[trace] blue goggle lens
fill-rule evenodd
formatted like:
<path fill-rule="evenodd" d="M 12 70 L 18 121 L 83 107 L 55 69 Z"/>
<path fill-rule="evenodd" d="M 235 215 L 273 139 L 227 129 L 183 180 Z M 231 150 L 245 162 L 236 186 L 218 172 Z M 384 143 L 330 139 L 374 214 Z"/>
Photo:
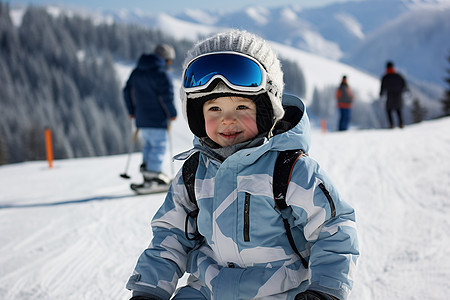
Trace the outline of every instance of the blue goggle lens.
<path fill-rule="evenodd" d="M 248 87 L 253 88 L 261 86 L 263 83 L 263 71 L 258 63 L 245 56 L 228 53 L 221 53 L 215 54 L 213 53 L 208 55 L 202 56 L 193 61 L 187 68 L 183 80 L 183 84 L 184 88 L 191 88 L 207 86 L 212 78 L 216 76 L 220 76 L 226 78 L 232 85 L 243 88 Z"/>

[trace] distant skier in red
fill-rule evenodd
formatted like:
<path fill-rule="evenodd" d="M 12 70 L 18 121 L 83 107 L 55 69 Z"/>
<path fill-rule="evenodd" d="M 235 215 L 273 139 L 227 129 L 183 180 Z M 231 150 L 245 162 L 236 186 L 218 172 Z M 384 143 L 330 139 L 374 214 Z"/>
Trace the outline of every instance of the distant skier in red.
<path fill-rule="evenodd" d="M 403 92 L 407 91 L 408 89 L 406 82 L 403 77 L 403 76 L 396 72 L 392 61 L 388 61 L 386 64 L 386 74 L 382 77 L 381 84 L 380 93 L 380 97 L 385 94 L 387 95 L 386 106 L 386 111 L 389 123 L 389 128 L 394 128 L 394 124 L 392 116 L 392 112 L 395 111 L 398 117 L 398 123 L 400 128 L 404 128 L 404 124 L 402 115 L 403 101 L 402 96 Z"/>
<path fill-rule="evenodd" d="M 354 96 L 347 82 L 347 77 L 344 75 L 342 78 L 340 85 L 336 91 L 337 106 L 340 112 L 340 117 L 338 125 L 338 130 L 343 131 L 347 130 L 350 122 L 351 116 L 351 111 L 353 103 Z"/>

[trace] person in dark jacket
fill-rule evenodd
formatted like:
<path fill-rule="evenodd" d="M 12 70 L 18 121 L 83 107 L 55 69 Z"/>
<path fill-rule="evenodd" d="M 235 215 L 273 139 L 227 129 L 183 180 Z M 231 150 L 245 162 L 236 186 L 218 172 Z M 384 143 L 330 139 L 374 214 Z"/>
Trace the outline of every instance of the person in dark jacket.
<path fill-rule="evenodd" d="M 168 184 L 170 180 L 167 175 L 162 173 L 162 164 L 167 147 L 168 133 L 170 122 L 176 119 L 177 113 L 174 103 L 173 87 L 172 82 L 167 73 L 167 68 L 175 58 L 175 51 L 170 45 L 164 44 L 160 44 L 155 49 L 153 54 L 142 54 L 138 61 L 137 66 L 132 72 L 123 91 L 123 95 L 130 118 L 135 120 L 136 127 L 139 128 L 141 135 L 144 140 L 144 145 L 142 150 L 143 162 L 140 169 L 144 179 L 143 183 L 134 187 L 143 189 L 150 188 L 156 184 Z"/>
<path fill-rule="evenodd" d="M 351 116 L 351 112 L 353 101 L 354 96 L 347 82 L 347 77 L 344 75 L 342 78 L 340 85 L 336 91 L 337 106 L 340 112 L 340 117 L 338 125 L 338 130 L 343 131 L 347 130 L 350 122 Z"/>
<path fill-rule="evenodd" d="M 388 61 L 386 65 L 386 74 L 382 77 L 381 84 L 380 93 L 380 97 L 385 94 L 387 95 L 386 106 L 386 111 L 389 123 L 390 128 L 394 128 L 394 124 L 392 116 L 393 111 L 397 112 L 399 127 L 404 128 L 404 124 L 402 114 L 403 101 L 402 96 L 403 92 L 408 90 L 407 84 L 402 75 L 396 72 L 394 66 L 393 62 Z"/>

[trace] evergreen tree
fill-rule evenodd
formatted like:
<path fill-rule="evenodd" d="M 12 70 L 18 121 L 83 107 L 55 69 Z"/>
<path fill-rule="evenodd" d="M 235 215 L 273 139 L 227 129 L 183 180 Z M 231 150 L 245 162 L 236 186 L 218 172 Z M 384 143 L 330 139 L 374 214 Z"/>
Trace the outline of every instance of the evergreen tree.
<path fill-rule="evenodd" d="M 301 98 L 305 97 L 306 91 L 306 85 L 305 80 L 302 69 L 298 65 L 296 62 L 280 58 L 283 72 L 284 74 L 285 88 L 285 92 L 294 94 Z"/>
<path fill-rule="evenodd" d="M 308 110 L 311 115 L 315 115 L 319 116 L 320 112 L 320 101 L 319 92 L 316 86 L 313 91 L 313 94 L 311 102 L 308 106 Z"/>
<path fill-rule="evenodd" d="M 8 160 L 7 151 L 4 143 L 4 139 L 0 131 L 0 165 L 6 164 Z"/>
<path fill-rule="evenodd" d="M 441 102 L 443 106 L 443 111 L 445 116 L 449 116 L 450 114 L 450 67 L 448 70 L 447 68 L 448 77 L 444 79 L 448 84 L 449 86 L 445 92 L 444 99 L 441 100 Z M 447 59 L 450 64 L 450 52 L 449 50 L 449 55 L 447 58 Z"/>
<path fill-rule="evenodd" d="M 35 123 L 28 129 L 26 139 L 26 146 L 25 148 L 27 152 L 27 156 L 26 160 L 46 160 L 46 152 L 45 139 L 44 134 L 45 130 L 39 123 Z"/>
<path fill-rule="evenodd" d="M 422 106 L 418 98 L 414 98 L 413 101 L 411 110 L 413 121 L 413 123 L 418 123 L 424 120 L 427 111 L 426 107 Z"/>
<path fill-rule="evenodd" d="M 309 105 L 309 109 L 311 113 L 323 119 L 326 119 L 332 117 L 336 108 L 334 94 L 335 88 L 332 86 L 327 86 L 320 90 L 316 88 L 314 90 L 311 104 Z"/>

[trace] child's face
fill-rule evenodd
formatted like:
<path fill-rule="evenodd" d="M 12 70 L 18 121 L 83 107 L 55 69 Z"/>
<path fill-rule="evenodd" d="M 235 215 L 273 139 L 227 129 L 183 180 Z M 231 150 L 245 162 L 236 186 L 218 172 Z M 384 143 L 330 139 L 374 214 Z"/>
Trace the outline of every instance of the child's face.
<path fill-rule="evenodd" d="M 203 112 L 205 120 L 205 124 L 206 132 L 209 138 L 218 144 L 223 147 L 229 146 L 243 142 L 253 138 L 258 134 L 258 131 L 256 121 L 256 105 L 252 100 L 242 97 L 235 96 L 221 97 L 207 101 L 203 106 Z"/>

